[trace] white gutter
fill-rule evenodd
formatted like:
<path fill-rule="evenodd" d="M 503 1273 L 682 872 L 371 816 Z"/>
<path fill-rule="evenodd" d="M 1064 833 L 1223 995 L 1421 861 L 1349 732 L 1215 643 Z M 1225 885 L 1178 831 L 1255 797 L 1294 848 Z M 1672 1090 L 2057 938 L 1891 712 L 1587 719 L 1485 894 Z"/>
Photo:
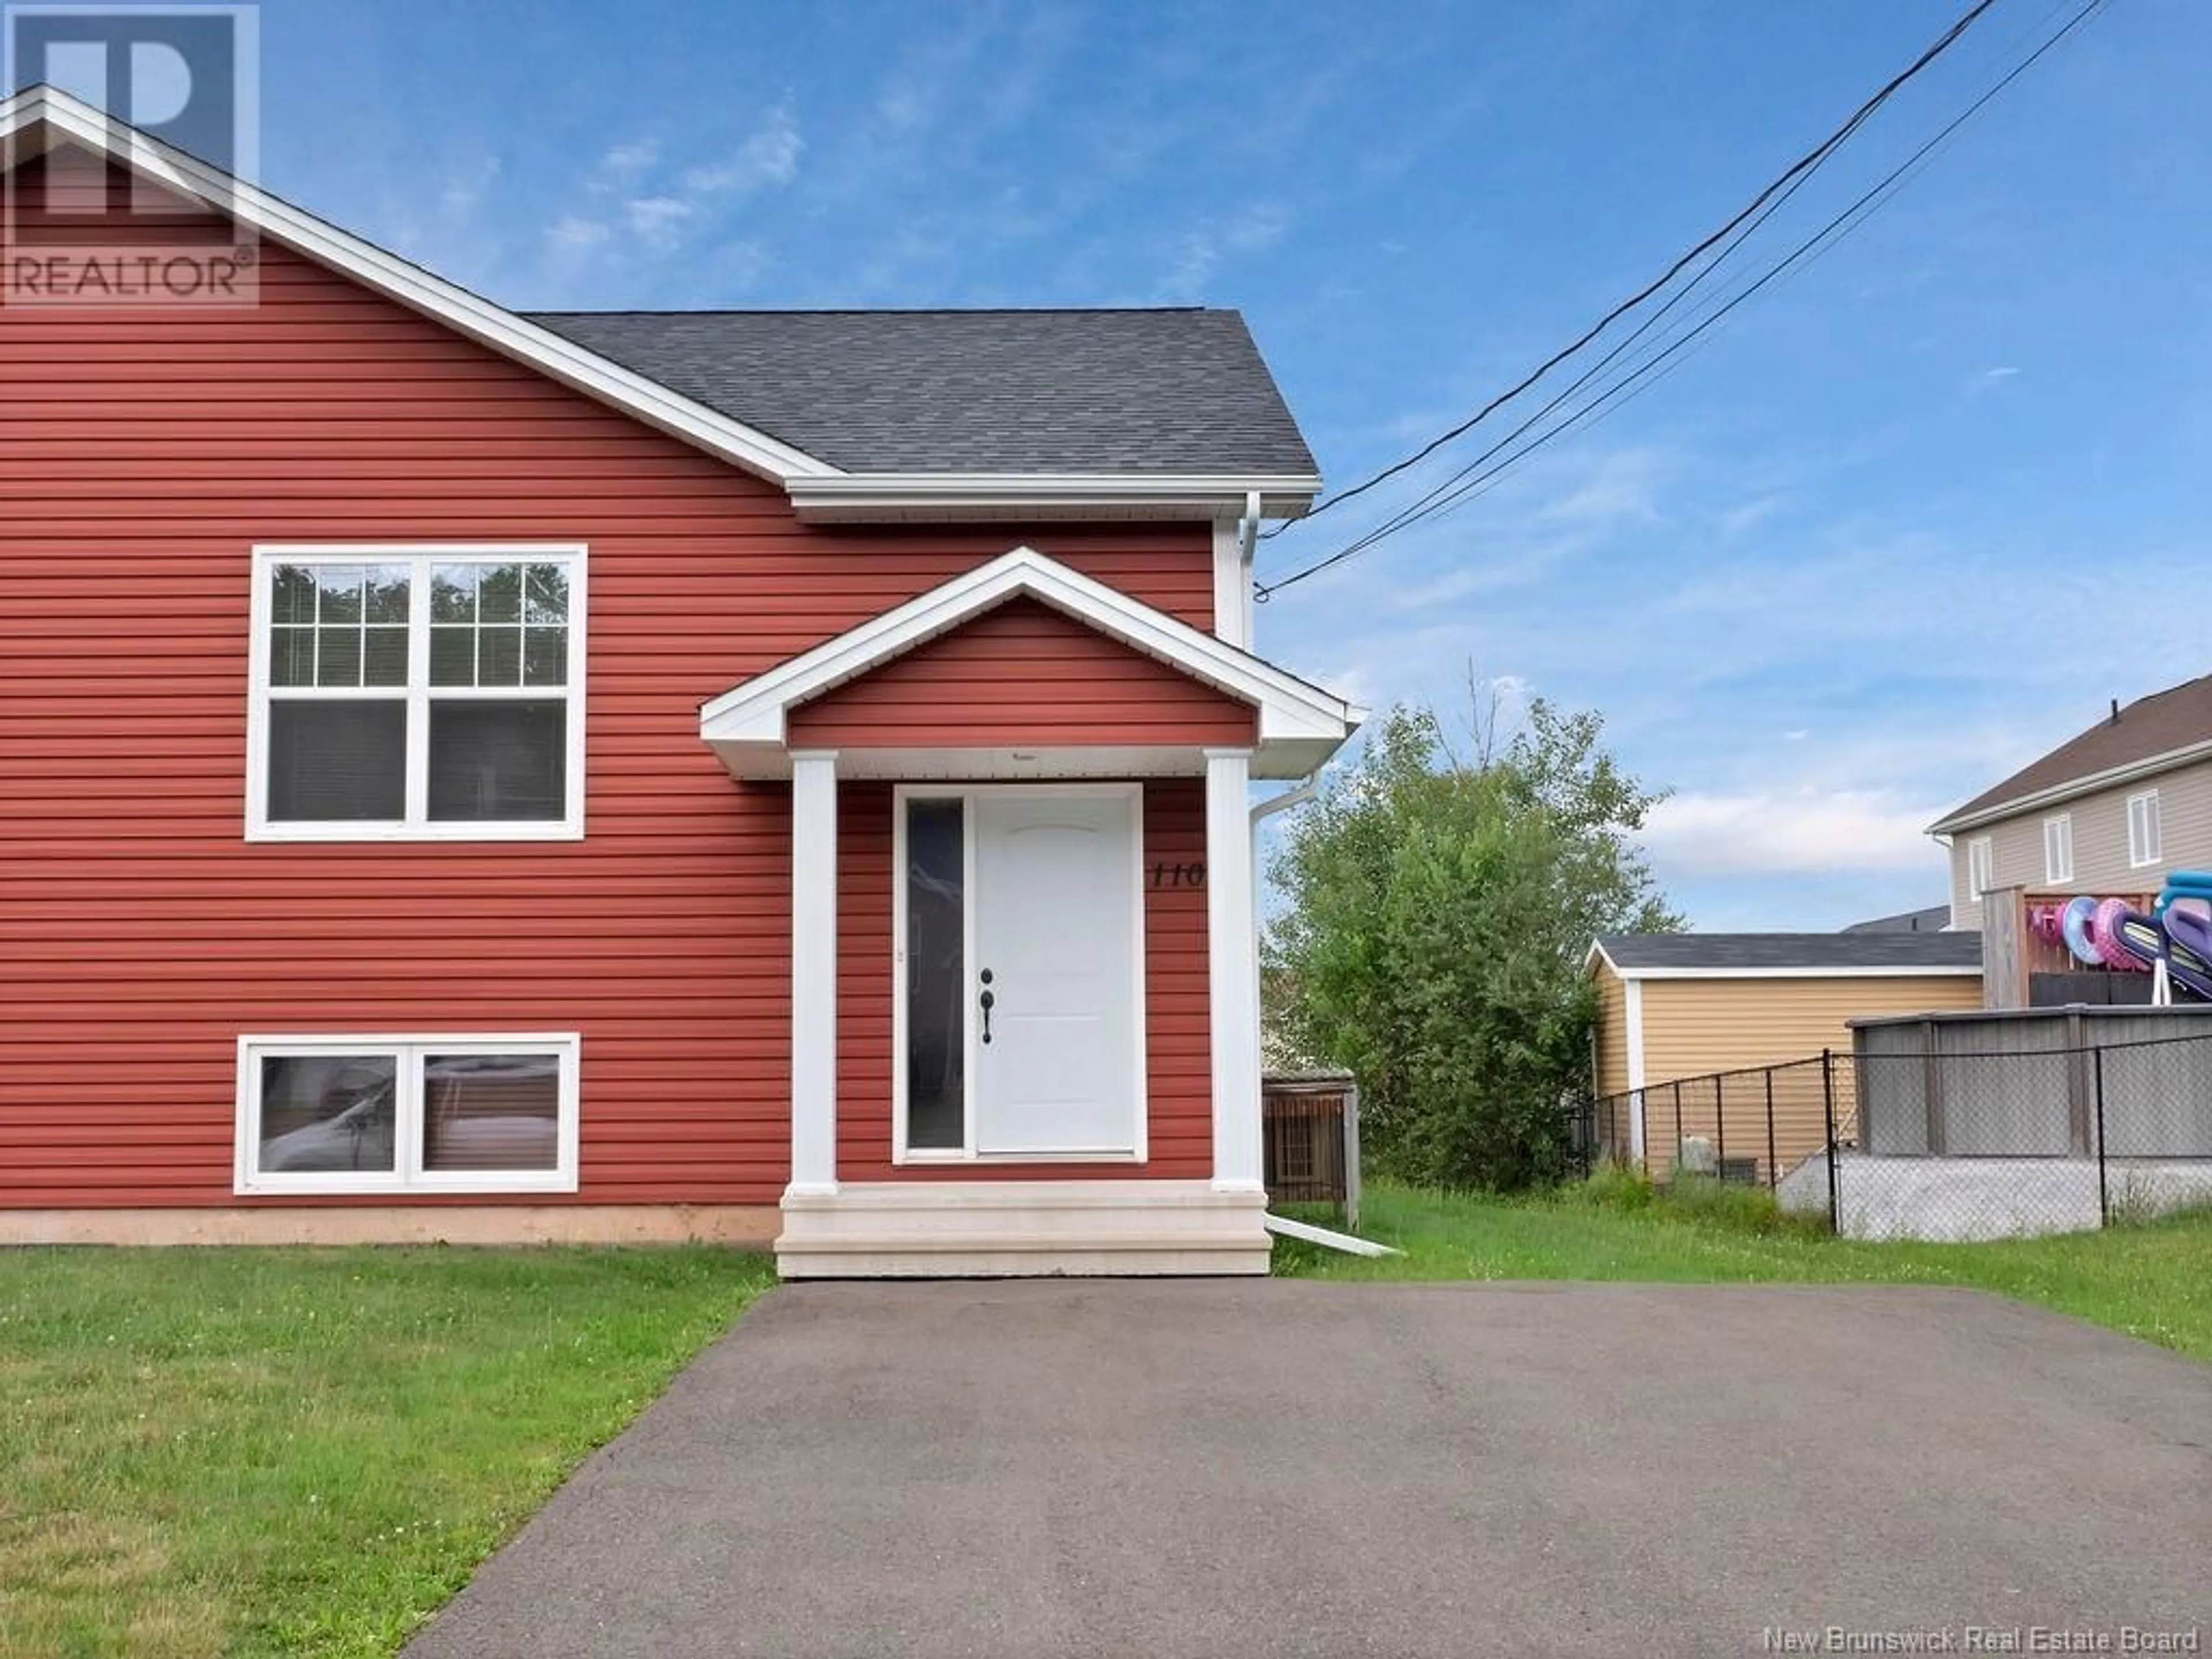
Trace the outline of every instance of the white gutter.
<path fill-rule="evenodd" d="M 1242 508 L 1249 514 L 1255 496 L 1267 516 L 1292 518 L 1308 511 L 1322 482 L 1313 476 L 1073 474 L 879 473 L 790 479 L 786 487 L 800 514 L 820 520 L 951 510 L 1059 514 L 1079 508 L 1141 516 L 1213 516 Z"/>

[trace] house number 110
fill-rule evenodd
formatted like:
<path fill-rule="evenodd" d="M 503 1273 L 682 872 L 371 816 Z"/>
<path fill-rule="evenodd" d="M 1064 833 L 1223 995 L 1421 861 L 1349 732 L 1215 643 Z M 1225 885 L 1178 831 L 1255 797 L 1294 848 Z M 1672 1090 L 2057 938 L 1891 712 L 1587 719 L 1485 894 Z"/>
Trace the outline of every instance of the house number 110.
<path fill-rule="evenodd" d="M 1151 885 L 1154 888 L 1203 888 L 1206 884 L 1206 867 L 1204 862 L 1174 864 L 1157 863 L 1152 866 Z"/>

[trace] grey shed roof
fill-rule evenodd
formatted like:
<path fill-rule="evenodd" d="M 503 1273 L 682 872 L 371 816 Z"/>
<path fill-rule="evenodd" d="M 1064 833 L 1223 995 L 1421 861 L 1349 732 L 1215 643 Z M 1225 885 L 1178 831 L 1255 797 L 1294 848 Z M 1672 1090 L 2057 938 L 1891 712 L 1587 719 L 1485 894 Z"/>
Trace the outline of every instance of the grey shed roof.
<path fill-rule="evenodd" d="M 528 320 L 847 471 L 1313 476 L 1318 469 L 1240 313 L 1229 309 L 603 313 L 534 313 Z"/>
<path fill-rule="evenodd" d="M 1630 934 L 1601 937 L 1598 942 L 1617 969 L 1728 971 L 1771 969 L 1893 969 L 1905 973 L 1932 969 L 1979 968 L 1982 942 L 1977 931 L 1948 933 L 1728 933 Z"/>

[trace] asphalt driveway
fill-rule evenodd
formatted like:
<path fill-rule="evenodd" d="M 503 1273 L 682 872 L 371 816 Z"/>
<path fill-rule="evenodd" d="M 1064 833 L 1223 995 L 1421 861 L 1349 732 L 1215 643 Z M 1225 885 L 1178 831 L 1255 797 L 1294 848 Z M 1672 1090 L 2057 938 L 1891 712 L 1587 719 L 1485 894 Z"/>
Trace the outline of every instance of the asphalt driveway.
<path fill-rule="evenodd" d="M 1778 1633 L 1868 1632 L 2066 1630 L 2212 1629 L 2212 1370 L 2065 1318 L 1961 1290 L 1572 1285 L 1402 1286 L 1223 1281 L 799 1286 L 774 1291 L 568 1486 L 408 1650 L 414 1659 L 744 1655 L 963 1659 L 1747 1653 L 1788 1650 Z"/>

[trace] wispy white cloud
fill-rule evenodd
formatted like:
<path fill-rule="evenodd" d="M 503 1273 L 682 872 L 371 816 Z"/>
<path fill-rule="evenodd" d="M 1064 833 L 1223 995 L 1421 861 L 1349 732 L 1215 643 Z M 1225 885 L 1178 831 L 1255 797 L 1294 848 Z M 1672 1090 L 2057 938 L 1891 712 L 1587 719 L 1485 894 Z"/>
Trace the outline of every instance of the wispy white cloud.
<path fill-rule="evenodd" d="M 501 173 L 501 161 L 496 155 L 485 156 L 472 163 L 457 166 L 447 173 L 438 192 L 440 210 L 451 218 L 467 218 L 477 211 L 489 191 Z"/>
<path fill-rule="evenodd" d="M 1265 252 L 1281 240 L 1291 222 L 1288 210 L 1278 202 L 1250 203 L 1225 219 L 1211 222 L 1187 233 L 1181 240 L 1174 261 L 1162 280 L 1161 288 L 1164 296 L 1184 301 L 1200 299 L 1209 281 L 1224 261 Z"/>
<path fill-rule="evenodd" d="M 684 189 L 700 195 L 720 197 L 743 196 L 764 188 L 787 186 L 796 179 L 805 144 L 794 110 L 787 100 L 772 108 L 759 128 L 745 137 L 726 160 L 688 168 L 681 177 Z"/>
<path fill-rule="evenodd" d="M 584 252 L 605 242 L 611 234 L 611 228 L 604 222 L 574 215 L 566 215 L 556 221 L 547 230 L 547 239 L 556 252 L 574 254 Z"/>
<path fill-rule="evenodd" d="M 676 161 L 655 137 L 629 140 L 612 145 L 599 156 L 582 180 L 582 197 L 596 206 L 561 215 L 545 231 L 548 246 L 566 267 L 591 261 L 634 264 L 641 256 L 657 258 L 705 238 L 723 224 L 736 204 L 761 191 L 787 186 L 797 178 L 805 143 L 795 108 L 787 99 L 770 108 L 732 149 L 718 159 Z M 769 262 L 757 240 L 744 239 L 729 245 L 746 251 L 744 257 L 731 255 L 717 262 L 730 287 L 744 286 Z"/>
<path fill-rule="evenodd" d="M 696 210 L 692 202 L 667 195 L 632 198 L 623 203 L 623 216 L 629 233 L 649 246 L 658 249 L 672 246 L 682 239 L 687 222 L 693 218 Z"/>
<path fill-rule="evenodd" d="M 647 138 L 615 143 L 602 154 L 592 176 L 593 183 L 611 189 L 624 182 L 635 179 L 651 170 L 659 159 L 660 147 L 658 139 Z"/>
<path fill-rule="evenodd" d="M 1802 789 L 1726 794 L 1686 793 L 1671 797 L 1653 810 L 1642 840 L 1662 877 L 1698 878 L 1796 872 L 1827 877 L 1841 872 L 1892 872 L 1938 868 L 1942 854 L 1923 831 L 1942 809 L 1881 791 Z"/>

